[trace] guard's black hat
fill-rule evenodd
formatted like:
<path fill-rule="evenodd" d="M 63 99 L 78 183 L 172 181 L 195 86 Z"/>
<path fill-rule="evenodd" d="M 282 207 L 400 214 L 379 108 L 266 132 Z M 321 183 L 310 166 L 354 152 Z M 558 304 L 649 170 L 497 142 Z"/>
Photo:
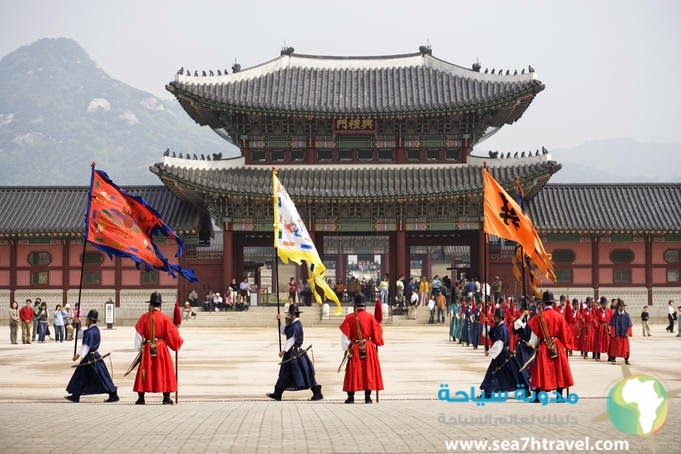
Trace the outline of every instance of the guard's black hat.
<path fill-rule="evenodd" d="M 494 317 L 497 317 L 501 319 L 504 319 L 505 315 L 503 308 L 496 308 L 494 312 Z"/>
<path fill-rule="evenodd" d="M 601 304 L 607 304 L 608 302 L 607 298 L 605 296 L 601 296 L 599 302 Z"/>
<path fill-rule="evenodd" d="M 541 303 L 550 305 L 554 303 L 555 303 L 555 299 L 553 293 L 549 291 L 545 291 L 542 295 L 542 298 Z"/>
<path fill-rule="evenodd" d="M 92 309 L 88 312 L 87 319 L 88 319 L 92 321 L 93 323 L 97 323 L 98 319 L 98 311 L 94 309 Z"/>
<path fill-rule="evenodd" d="M 357 293 L 354 297 L 354 305 L 358 307 L 365 307 L 366 305 L 366 300 L 364 294 L 360 292 L 361 293 Z"/>
<path fill-rule="evenodd" d="M 577 298 L 573 298 L 572 301 L 572 305 L 574 305 L 579 304 L 579 300 Z"/>
<path fill-rule="evenodd" d="M 153 292 L 150 297 L 148 303 L 156 307 L 161 307 L 162 303 L 162 297 L 160 293 L 158 292 Z"/>
<path fill-rule="evenodd" d="M 291 303 L 288 307 L 288 314 L 292 314 L 299 315 L 301 312 L 297 304 L 293 303 Z"/>

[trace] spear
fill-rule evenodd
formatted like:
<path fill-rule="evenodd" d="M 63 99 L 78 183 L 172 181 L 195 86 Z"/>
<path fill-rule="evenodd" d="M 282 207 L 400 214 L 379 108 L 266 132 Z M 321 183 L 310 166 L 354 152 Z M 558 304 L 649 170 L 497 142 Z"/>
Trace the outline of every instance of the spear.
<path fill-rule="evenodd" d="M 182 320 L 181 314 L 178 301 L 176 299 L 173 316 L 173 324 L 178 328 L 180 327 Z M 179 359 L 177 350 L 175 350 L 175 370 L 176 384 L 178 381 L 178 359 Z M 178 393 L 179 383 L 176 389 L 175 396 L 175 403 L 178 404 Z"/>

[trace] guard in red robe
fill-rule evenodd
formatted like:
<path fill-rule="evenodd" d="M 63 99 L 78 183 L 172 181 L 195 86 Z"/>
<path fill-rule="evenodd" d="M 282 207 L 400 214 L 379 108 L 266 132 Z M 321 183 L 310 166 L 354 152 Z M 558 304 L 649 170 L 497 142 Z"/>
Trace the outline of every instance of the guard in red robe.
<path fill-rule="evenodd" d="M 135 380 L 133 390 L 138 393 L 138 398 L 135 404 L 140 405 L 145 404 L 145 392 L 163 393 L 163 405 L 173 405 L 169 394 L 177 390 L 177 382 L 169 348 L 176 352 L 181 346 L 183 341 L 177 328 L 169 317 L 161 311 L 162 299 L 161 294 L 157 292 L 152 292 L 149 302 L 149 311 L 141 316 L 136 324 L 135 347 L 142 352 L 141 359 Z"/>
<path fill-rule="evenodd" d="M 382 328 L 373 315 L 365 311 L 366 301 L 363 293 L 357 293 L 354 299 L 355 312 L 347 315 L 339 327 L 342 333 L 341 340 L 341 347 L 349 356 L 346 367 L 343 389 L 347 394 L 346 404 L 354 403 L 354 395 L 356 391 L 365 390 L 365 403 L 372 403 L 371 394 L 372 390 L 384 390 L 377 346 L 383 346 Z M 360 337 L 358 333 L 358 323 L 361 337 L 365 344 L 365 352 L 360 352 Z"/>
<path fill-rule="evenodd" d="M 561 394 L 564 388 L 570 388 L 574 383 L 565 349 L 567 327 L 564 317 L 555 311 L 552 306 L 555 301 L 552 292 L 546 291 L 539 302 L 543 307 L 542 312 L 529 319 L 527 323 L 532 332 L 530 343 L 537 347 L 536 358 L 531 371 L 531 386 L 538 391 L 556 391 Z M 547 346 L 547 342 L 553 342 L 557 355 L 551 358 Z M 542 326 L 541 319 L 544 321 L 545 330 Z"/>
<path fill-rule="evenodd" d="M 568 304 L 565 310 L 565 317 L 568 328 L 568 336 L 566 348 L 568 356 L 572 356 L 574 350 L 579 349 L 579 335 L 578 314 L 579 302 L 576 298 L 572 300 L 572 305 Z"/>
<path fill-rule="evenodd" d="M 581 321 L 580 340 L 580 346 L 581 356 L 586 360 L 589 352 L 593 349 L 594 336 L 593 307 L 593 297 L 586 297 L 586 308 L 580 308 Z"/>
<path fill-rule="evenodd" d="M 600 361 L 600 357 L 601 353 L 607 353 L 610 342 L 610 320 L 614 312 L 608 307 L 608 299 L 602 296 L 599 301 L 601 307 L 594 309 L 594 339 L 593 356 L 596 361 Z"/>
<path fill-rule="evenodd" d="M 618 299 L 616 310 L 609 323 L 611 339 L 608 352 L 609 360 L 612 364 L 616 364 L 616 357 L 623 357 L 625 360 L 625 364 L 629 365 L 630 347 L 629 337 L 632 335 L 632 324 L 630 316 L 625 310 L 626 306 L 622 300 Z"/>

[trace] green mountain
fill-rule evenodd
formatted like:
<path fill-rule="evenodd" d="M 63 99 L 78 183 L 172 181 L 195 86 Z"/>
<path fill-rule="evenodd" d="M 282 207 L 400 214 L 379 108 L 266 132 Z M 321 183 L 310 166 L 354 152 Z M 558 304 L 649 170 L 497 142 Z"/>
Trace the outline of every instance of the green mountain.
<path fill-rule="evenodd" d="M 174 100 L 164 100 L 113 79 L 100 69 L 75 41 L 64 38 L 40 40 L 16 50 L 0 59 L 0 185 L 89 185 L 90 163 L 94 161 L 98 169 L 105 170 L 115 182 L 124 185 L 161 183 L 147 168 L 159 159 L 168 147 L 172 152 L 195 155 L 221 153 L 224 157 L 233 156 L 235 149 L 209 129 L 197 126 Z"/>

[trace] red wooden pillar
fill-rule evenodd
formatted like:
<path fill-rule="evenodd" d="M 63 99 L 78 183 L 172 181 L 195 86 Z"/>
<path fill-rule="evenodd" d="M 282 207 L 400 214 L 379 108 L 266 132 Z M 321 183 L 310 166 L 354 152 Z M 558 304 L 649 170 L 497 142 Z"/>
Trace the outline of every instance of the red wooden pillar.
<path fill-rule="evenodd" d="M 653 241 L 654 237 L 650 236 L 645 236 L 645 283 L 647 291 L 647 303 L 650 307 L 653 301 L 652 298 L 653 276 L 652 264 L 653 262 L 653 255 L 652 251 L 653 247 Z"/>
<path fill-rule="evenodd" d="M 70 284 L 70 276 L 71 272 L 70 259 L 70 246 L 71 240 L 65 239 L 62 243 L 62 258 L 63 256 L 62 265 L 62 301 L 61 303 L 63 307 L 68 301 L 67 295 Z"/>
<path fill-rule="evenodd" d="M 592 266 L 592 279 L 594 292 L 594 296 L 595 300 L 599 300 L 598 290 L 600 286 L 599 277 L 599 239 L 596 235 L 592 239 L 592 258 L 591 262 Z"/>
<path fill-rule="evenodd" d="M 395 275 L 391 275 L 391 285 L 402 275 L 409 276 L 407 258 L 407 250 L 406 232 L 403 230 L 399 230 L 395 233 L 394 250 L 396 261 Z"/>
<path fill-rule="evenodd" d="M 241 277 L 237 277 L 235 273 L 235 260 L 233 238 L 233 232 L 231 231 L 228 223 L 226 223 L 223 232 L 223 253 L 222 257 L 223 281 L 223 289 L 227 287 L 233 278 L 236 278 L 236 282 L 240 283 L 242 279 Z"/>

